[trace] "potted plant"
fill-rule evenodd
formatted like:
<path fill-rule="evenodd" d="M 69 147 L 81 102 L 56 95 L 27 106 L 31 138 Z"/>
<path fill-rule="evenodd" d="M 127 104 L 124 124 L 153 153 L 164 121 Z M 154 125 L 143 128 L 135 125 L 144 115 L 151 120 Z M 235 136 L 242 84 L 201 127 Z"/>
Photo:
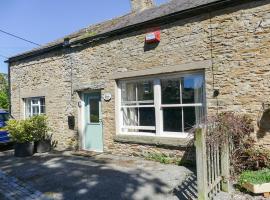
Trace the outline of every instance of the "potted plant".
<path fill-rule="evenodd" d="M 262 169 L 264 170 L 252 171 L 244 171 L 240 176 L 239 182 L 242 187 L 256 194 L 260 194 L 263 193 L 265 197 L 270 197 L 270 169 Z"/>
<path fill-rule="evenodd" d="M 47 123 L 47 117 L 44 115 L 38 115 L 40 116 L 35 116 L 30 119 L 33 125 L 33 136 L 34 136 L 36 152 L 40 153 L 49 152 L 51 149 L 51 135 L 49 134 L 49 130 L 50 130 Z"/>
<path fill-rule="evenodd" d="M 32 156 L 34 152 L 34 142 L 33 144 L 34 138 L 32 132 L 32 122 L 29 120 L 16 120 L 12 119 L 7 122 L 6 130 L 7 129 L 12 141 L 15 143 L 14 148 L 14 155 L 17 157 L 21 157 Z"/>

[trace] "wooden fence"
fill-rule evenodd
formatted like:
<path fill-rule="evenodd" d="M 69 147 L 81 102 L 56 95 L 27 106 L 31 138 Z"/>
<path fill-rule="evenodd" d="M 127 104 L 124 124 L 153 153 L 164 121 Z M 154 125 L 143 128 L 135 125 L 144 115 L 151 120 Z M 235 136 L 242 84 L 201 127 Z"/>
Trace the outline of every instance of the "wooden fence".
<path fill-rule="evenodd" d="M 198 200 L 204 200 L 213 199 L 213 197 L 221 191 L 229 192 L 229 178 L 230 174 L 229 153 L 229 141 L 225 142 L 224 141 L 220 142 L 221 141 L 206 142 L 207 128 L 198 128 L 195 133 L 196 158 L 197 172 L 198 194 Z"/>

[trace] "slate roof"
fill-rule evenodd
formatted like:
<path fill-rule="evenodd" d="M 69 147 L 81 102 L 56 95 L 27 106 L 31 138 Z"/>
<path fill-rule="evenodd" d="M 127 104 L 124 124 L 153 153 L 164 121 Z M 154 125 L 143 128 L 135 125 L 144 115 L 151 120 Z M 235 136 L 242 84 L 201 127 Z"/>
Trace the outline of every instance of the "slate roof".
<path fill-rule="evenodd" d="M 34 49 L 11 57 L 6 62 L 10 62 L 23 59 L 27 57 L 47 52 L 53 49 L 57 48 L 62 47 L 65 38 L 69 38 L 71 44 L 72 43 L 82 40 L 94 38 L 101 38 L 110 33 L 113 33 L 121 30 L 130 28 L 134 26 L 138 26 L 166 16 L 172 18 L 174 14 L 183 12 L 191 10 L 198 8 L 208 7 L 212 4 L 216 4 L 226 2 L 235 2 L 238 0 L 170 0 L 168 3 L 155 7 L 136 13 L 133 12 L 126 15 L 120 17 L 87 27 L 69 35 L 40 47 Z M 239 0 L 243 2 L 247 0 L 245 0 Z"/>

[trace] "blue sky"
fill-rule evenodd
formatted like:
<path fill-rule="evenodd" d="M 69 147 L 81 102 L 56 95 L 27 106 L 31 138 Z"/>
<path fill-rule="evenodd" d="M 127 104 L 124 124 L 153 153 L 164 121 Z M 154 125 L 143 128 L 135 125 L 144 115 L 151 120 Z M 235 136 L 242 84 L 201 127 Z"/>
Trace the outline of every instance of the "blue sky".
<path fill-rule="evenodd" d="M 39 44 L 43 44 L 62 37 L 87 26 L 125 14 L 130 11 L 130 5 L 129 0 L 0 0 L 0 29 L 30 40 Z M 7 57 L 29 50 L 35 47 L 35 45 L 30 44 L 4 34 L 0 32 L 0 54 Z M 7 66 L 4 62 L 5 58 L 0 55 L 0 72 L 7 73 Z M 169 0 L 155 0 L 156 4 L 161 4 Z"/>

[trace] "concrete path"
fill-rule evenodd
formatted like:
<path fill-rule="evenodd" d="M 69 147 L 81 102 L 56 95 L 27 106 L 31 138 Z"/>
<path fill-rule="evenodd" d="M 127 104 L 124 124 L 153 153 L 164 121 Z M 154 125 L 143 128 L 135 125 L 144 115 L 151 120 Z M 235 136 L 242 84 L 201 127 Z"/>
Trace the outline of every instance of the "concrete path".
<path fill-rule="evenodd" d="M 35 156 L 27 158 L 15 158 L 11 150 L 0 153 L 0 170 L 12 177 L 16 177 L 19 181 L 40 192 L 51 199 L 60 200 L 104 200 L 102 199 L 117 200 L 127 199 L 130 200 L 158 200 L 195 199 L 194 194 L 196 191 L 196 178 L 190 170 L 184 167 L 172 165 L 165 165 L 137 158 L 123 157 L 103 154 L 92 157 L 83 157 L 71 155 L 67 153 L 63 154 L 58 153 L 50 154 L 36 154 Z M 0 187 L 3 186 L 2 181 L 0 181 Z"/>

